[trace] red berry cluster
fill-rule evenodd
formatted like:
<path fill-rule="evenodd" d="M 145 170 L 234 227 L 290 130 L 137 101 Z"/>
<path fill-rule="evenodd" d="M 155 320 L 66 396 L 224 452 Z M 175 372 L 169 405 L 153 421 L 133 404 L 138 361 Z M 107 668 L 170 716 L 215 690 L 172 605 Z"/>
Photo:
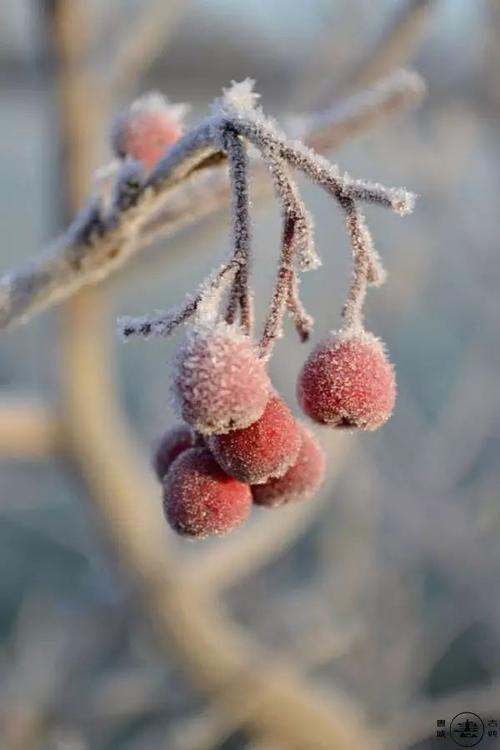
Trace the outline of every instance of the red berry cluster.
<path fill-rule="evenodd" d="M 172 383 L 173 404 L 182 423 L 162 436 L 154 458 L 155 471 L 163 487 L 165 516 L 173 529 L 183 536 L 201 538 L 230 531 L 247 519 L 252 505 L 273 507 L 310 497 L 324 480 L 325 456 L 313 434 L 295 418 L 281 396 L 273 389 L 266 368 L 275 342 L 281 337 L 284 316 L 288 312 L 302 341 L 309 339 L 313 321 L 300 302 L 299 275 L 320 265 L 313 242 L 313 224 L 289 169 L 300 169 L 333 197 L 343 213 L 353 252 L 353 274 L 343 311 L 343 330 L 329 334 L 310 354 L 298 377 L 297 398 L 304 413 L 318 424 L 336 428 L 376 430 L 392 415 L 396 395 L 395 374 L 381 341 L 363 328 L 363 308 L 368 287 L 381 284 L 386 276 L 358 203 L 366 201 L 389 207 L 402 215 L 412 210 L 413 197 L 405 191 L 351 180 L 303 145 L 286 139 L 255 105 L 257 97 L 249 80 L 232 86 L 216 104 L 208 122 L 182 137 L 182 105 L 175 106 L 156 95 L 142 98 L 116 120 L 111 142 L 120 159 L 140 161 L 144 171 L 153 170 L 146 187 L 175 173 L 184 157 L 189 164 L 207 158 L 207 144 L 227 158 L 232 201 L 232 254 L 181 307 L 153 316 L 122 320 L 122 335 L 167 336 L 180 325 L 191 322 L 175 362 Z M 282 206 L 283 228 L 280 256 L 273 293 L 258 346 L 252 342 L 253 294 L 250 284 L 251 254 L 248 143 L 259 149 L 274 181 L 275 191 Z"/>
<path fill-rule="evenodd" d="M 242 523 L 249 515 L 252 504 L 271 507 L 307 498 L 318 488 L 324 478 L 325 462 L 321 447 L 309 431 L 296 421 L 284 400 L 273 389 L 264 364 L 250 338 L 237 327 L 220 322 L 213 325 L 196 326 L 189 331 L 175 363 L 172 388 L 174 403 L 179 414 L 187 422 L 169 430 L 160 441 L 154 456 L 154 468 L 163 488 L 165 515 L 172 528 L 183 536 L 202 538 L 210 535 L 226 533 Z"/>

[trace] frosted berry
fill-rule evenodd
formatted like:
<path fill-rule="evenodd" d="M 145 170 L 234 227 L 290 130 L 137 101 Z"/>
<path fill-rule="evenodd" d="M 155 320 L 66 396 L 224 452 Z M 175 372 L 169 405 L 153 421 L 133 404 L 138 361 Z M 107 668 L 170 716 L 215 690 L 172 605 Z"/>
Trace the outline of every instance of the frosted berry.
<path fill-rule="evenodd" d="M 394 369 L 387 357 L 381 341 L 371 334 L 364 332 L 358 333 L 333 333 L 316 347 L 307 360 L 299 376 L 297 391 L 299 403 L 306 414 L 316 422 L 339 428 L 360 428 L 366 430 L 375 430 L 388 420 L 393 411 L 396 395 L 396 386 Z"/>
<path fill-rule="evenodd" d="M 212 436 L 208 442 L 209 447 L 218 462 L 227 473 L 243 481 L 253 484 L 264 482 L 271 477 L 281 477 L 296 459 L 301 445 L 301 436 L 295 420 L 289 408 L 280 396 L 272 395 L 269 399 L 262 416 L 248 427 L 224 434 Z"/>
<path fill-rule="evenodd" d="M 299 453 L 295 462 L 282 477 L 271 479 L 265 483 L 252 486 L 253 502 L 257 505 L 268 507 L 276 507 L 288 503 L 307 499 L 313 495 L 323 482 L 325 471 L 325 458 L 324 451 L 315 437 L 304 425 L 298 422 L 298 428 L 300 432 L 302 441 Z"/>
<path fill-rule="evenodd" d="M 222 322 L 212 326 L 202 325 L 190 329 L 176 360 L 172 387 L 174 404 L 180 416 L 197 431 L 205 434 L 224 433 L 230 430 L 247 427 L 262 415 L 268 399 L 270 383 L 263 361 L 259 358 L 251 340 L 238 329 Z"/>
<path fill-rule="evenodd" d="M 224 473 L 207 448 L 192 448 L 183 452 L 172 464 L 164 482 L 164 509 L 166 517 L 171 527 L 182 536 L 200 538 L 227 533 L 242 523 L 248 517 L 251 507 L 251 491 L 249 486 Z"/>
<path fill-rule="evenodd" d="M 146 171 L 150 171 L 165 153 L 168 147 L 175 143 L 183 133 L 183 119 L 186 109 L 185 105 L 171 105 L 160 93 L 150 93 L 132 103 L 128 110 L 118 115 L 115 119 L 111 134 L 111 142 L 116 155 L 122 158 L 129 156 L 141 162 Z"/>
<path fill-rule="evenodd" d="M 187 425 L 179 424 L 168 430 L 158 441 L 154 452 L 152 461 L 155 472 L 159 480 L 162 481 L 166 475 L 170 466 L 177 456 L 184 451 L 194 446 L 196 438 L 191 428 Z"/>

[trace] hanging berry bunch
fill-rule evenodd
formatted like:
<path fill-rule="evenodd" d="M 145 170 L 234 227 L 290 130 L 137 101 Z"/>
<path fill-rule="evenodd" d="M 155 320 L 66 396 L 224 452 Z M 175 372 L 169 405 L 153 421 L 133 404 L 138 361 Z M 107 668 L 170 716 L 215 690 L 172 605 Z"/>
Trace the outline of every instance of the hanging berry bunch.
<path fill-rule="evenodd" d="M 250 80 L 232 85 L 214 105 L 211 117 L 183 136 L 180 109 L 156 97 L 146 97 L 118 118 L 112 135 L 116 154 L 128 164 L 119 188 L 123 200 L 130 200 L 138 172 L 130 169 L 132 158 L 151 170 L 146 183 L 151 188 L 175 172 L 177 164 L 186 164 L 186 157 L 217 153 L 227 157 L 232 198 L 232 253 L 182 306 L 170 311 L 136 319 L 124 318 L 119 321 L 122 336 L 168 336 L 181 324 L 188 326 L 174 363 L 171 378 L 172 400 L 181 422 L 159 440 L 153 465 L 163 488 L 164 512 L 171 527 L 183 536 L 201 538 L 230 531 L 246 520 L 253 504 L 269 508 L 311 497 L 324 479 L 326 458 L 315 436 L 292 412 L 270 381 L 267 366 L 286 313 L 290 315 L 301 341 L 309 340 L 313 321 L 302 306 L 299 295 L 299 274 L 321 265 L 313 243 L 313 223 L 289 170 L 300 170 L 331 195 L 343 213 L 353 252 L 353 275 L 343 312 L 343 327 L 319 343 L 307 359 L 298 378 L 297 397 L 303 412 L 316 423 L 334 428 L 376 430 L 393 412 L 396 393 L 394 370 L 379 339 L 364 329 L 363 306 L 368 286 L 384 282 L 384 271 L 358 204 L 375 203 L 403 215 L 412 211 L 414 196 L 403 189 L 392 189 L 350 178 L 299 141 L 291 141 L 261 112 Z M 255 147 L 268 166 L 283 215 L 282 242 L 274 289 L 259 339 L 253 337 L 253 296 L 249 282 L 251 259 L 247 145 Z"/>

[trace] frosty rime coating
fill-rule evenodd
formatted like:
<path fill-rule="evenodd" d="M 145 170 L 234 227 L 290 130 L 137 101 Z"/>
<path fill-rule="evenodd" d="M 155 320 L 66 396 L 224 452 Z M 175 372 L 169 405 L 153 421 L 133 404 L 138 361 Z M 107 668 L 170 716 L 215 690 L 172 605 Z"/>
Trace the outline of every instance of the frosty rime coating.
<path fill-rule="evenodd" d="M 231 430 L 247 427 L 261 416 L 265 408 L 270 390 L 270 383 L 263 361 L 259 359 L 250 338 L 235 327 L 221 322 L 214 325 L 198 325 L 189 330 L 175 361 L 172 388 L 174 404 L 180 416 L 196 430 L 204 434 L 224 433 Z"/>
<path fill-rule="evenodd" d="M 232 431 L 226 434 L 210 437 L 208 444 L 217 461 L 228 474 L 251 484 L 264 482 L 271 477 L 282 476 L 296 459 L 301 445 L 301 436 L 291 411 L 280 396 L 272 394 L 261 417 L 247 428 Z"/>
<path fill-rule="evenodd" d="M 297 396 L 303 411 L 316 422 L 339 428 L 358 428 L 366 430 L 375 430 L 388 420 L 393 411 L 396 395 L 396 384 L 393 366 L 388 359 L 381 341 L 366 331 L 333 333 L 315 348 L 304 365 L 298 379 Z"/>
<path fill-rule="evenodd" d="M 253 502 L 257 505 L 268 507 L 277 507 L 289 503 L 307 499 L 313 495 L 322 483 L 324 479 L 326 461 L 324 451 L 311 431 L 302 424 L 298 422 L 298 428 L 302 439 L 300 451 L 295 462 L 282 477 L 271 479 L 264 484 L 252 486 Z"/>
<path fill-rule="evenodd" d="M 168 523 L 179 535 L 196 538 L 203 538 L 214 535 L 221 535 L 230 531 L 243 522 L 249 514 L 251 507 L 251 491 L 249 486 L 225 474 L 208 450 L 204 448 L 192 448 L 182 453 L 173 463 L 164 481 L 164 510 Z"/>

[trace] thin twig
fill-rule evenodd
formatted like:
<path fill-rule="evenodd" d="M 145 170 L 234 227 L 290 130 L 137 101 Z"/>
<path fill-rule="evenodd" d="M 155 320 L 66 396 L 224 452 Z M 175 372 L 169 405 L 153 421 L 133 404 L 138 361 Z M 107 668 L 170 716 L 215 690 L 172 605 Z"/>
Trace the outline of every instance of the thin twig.
<path fill-rule="evenodd" d="M 414 205 L 415 195 L 403 188 L 388 188 L 380 184 L 350 177 L 347 173 L 341 174 L 337 166 L 330 163 L 327 159 L 316 153 L 304 143 L 297 141 L 290 141 L 274 127 L 267 125 L 258 114 L 254 115 L 250 113 L 247 118 L 238 120 L 237 127 L 239 132 L 258 148 L 265 152 L 271 144 L 277 155 L 294 167 L 301 171 L 326 191 L 335 196 L 341 196 L 387 208 L 402 216 L 412 212 Z"/>
<path fill-rule="evenodd" d="M 299 294 L 299 277 L 296 269 L 292 268 L 290 276 L 287 304 L 289 313 L 294 323 L 297 332 L 301 341 L 305 342 L 309 339 L 312 329 L 314 321 L 313 317 L 306 311 L 301 301 Z"/>
<path fill-rule="evenodd" d="M 280 264 L 271 306 L 266 321 L 261 346 L 261 350 L 264 356 L 269 356 L 274 339 L 280 334 L 284 309 L 288 309 L 302 341 L 308 340 L 314 319 L 306 313 L 299 297 L 299 280 L 294 261 L 296 257 L 299 266 L 304 270 L 310 270 L 320 266 L 320 260 L 315 251 L 313 233 L 313 220 L 303 203 L 296 185 L 289 175 L 285 163 L 270 149 L 263 154 L 273 177 L 276 195 L 281 204 L 284 226 Z M 293 220 L 293 236 L 288 249 L 285 245 L 288 220 Z"/>
<path fill-rule="evenodd" d="M 357 330 L 361 329 L 363 325 L 363 307 L 370 278 L 370 272 L 373 266 L 372 262 L 373 246 L 371 236 L 361 213 L 351 199 L 341 198 L 339 202 L 345 213 L 346 226 L 351 240 L 354 264 L 352 280 L 342 314 L 346 329 Z"/>
<path fill-rule="evenodd" d="M 231 187 L 233 224 L 232 228 L 233 250 L 233 259 L 238 265 L 230 295 L 228 308 L 226 314 L 226 322 L 233 323 L 235 319 L 238 306 L 240 310 L 242 328 L 249 335 L 252 323 L 252 314 L 248 282 L 249 268 L 251 257 L 250 219 L 248 185 L 248 163 L 245 146 L 239 136 L 229 128 L 224 132 L 224 143 L 228 158 L 230 183 Z"/>
<path fill-rule="evenodd" d="M 284 223 L 282 237 L 281 251 L 278 272 L 273 295 L 266 319 L 262 336 L 260 342 L 260 356 L 266 359 L 270 357 L 274 343 L 282 334 L 282 320 L 289 298 L 289 291 L 293 269 L 294 247 L 296 222 L 296 218 L 292 216 L 286 216 Z"/>

